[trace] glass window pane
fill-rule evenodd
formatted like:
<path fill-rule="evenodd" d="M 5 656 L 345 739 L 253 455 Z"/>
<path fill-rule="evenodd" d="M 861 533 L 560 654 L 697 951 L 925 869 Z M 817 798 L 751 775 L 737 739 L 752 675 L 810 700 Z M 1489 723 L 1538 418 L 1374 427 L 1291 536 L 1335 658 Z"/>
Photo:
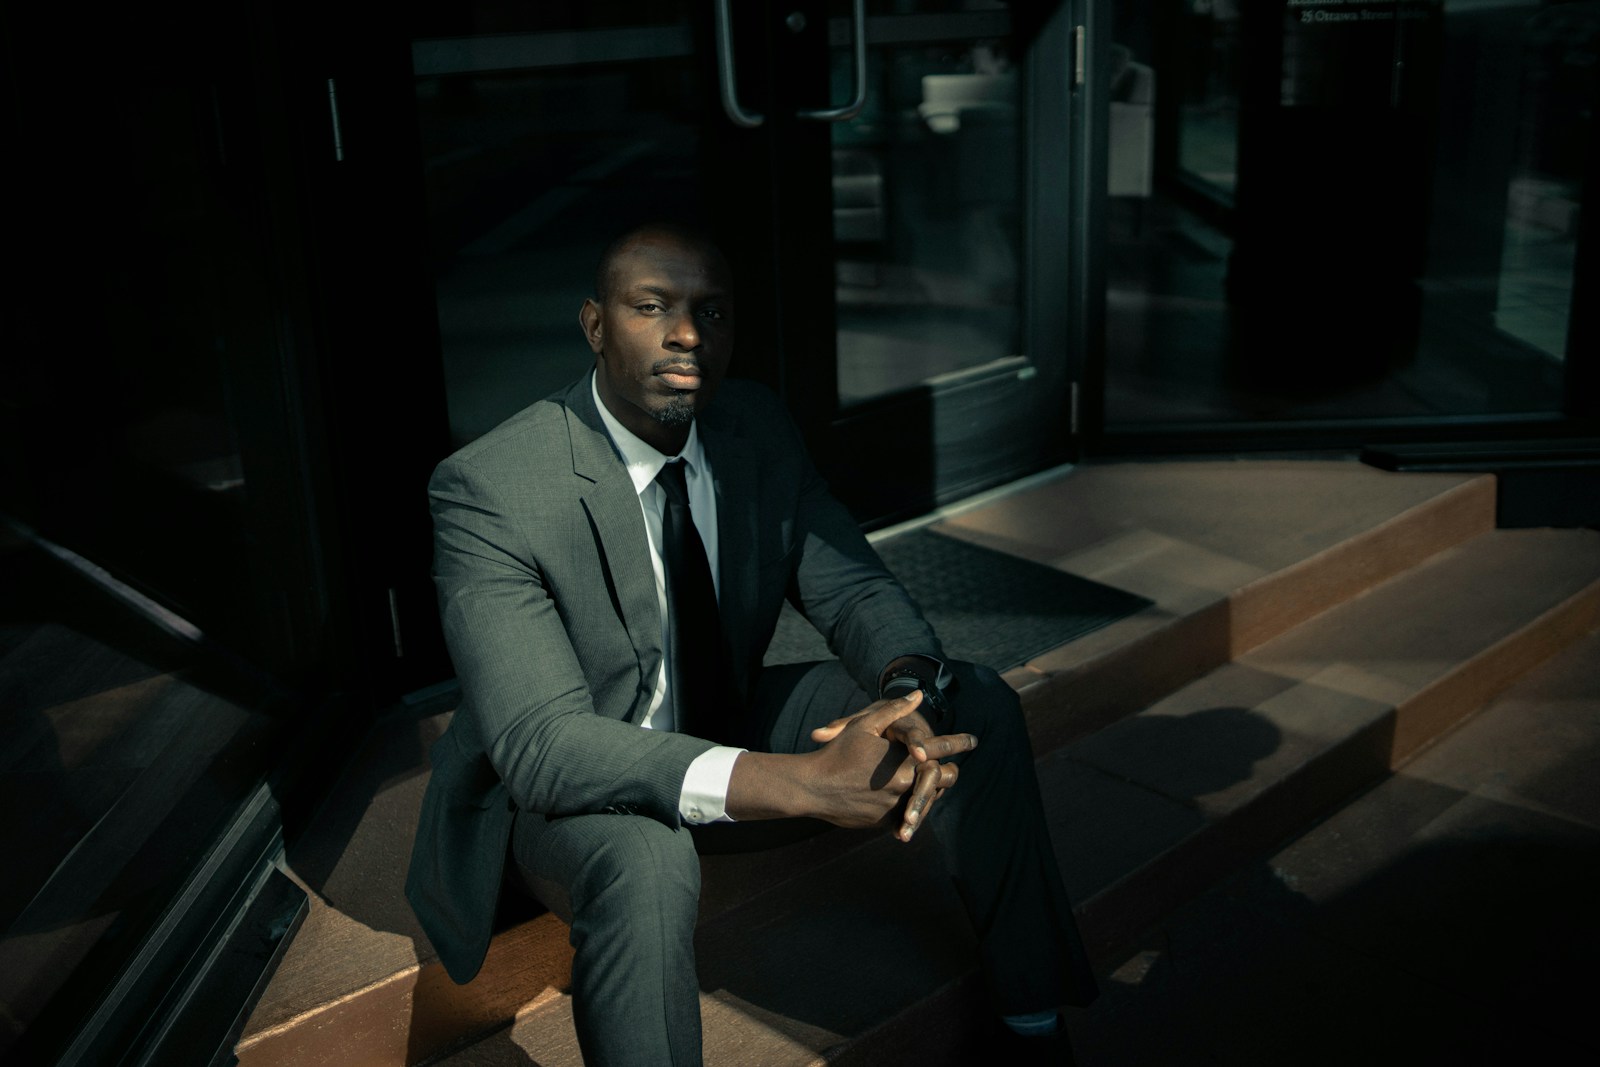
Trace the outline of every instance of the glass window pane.
<path fill-rule="evenodd" d="M 1239 53 L 1242 44 L 1238 0 L 1218 0 L 1185 8 L 1187 31 L 1179 44 L 1184 63 L 1182 76 L 1186 79 L 1180 112 L 1178 167 L 1183 173 L 1231 196 L 1236 182 L 1239 105 Z M 1127 64 L 1111 74 L 1112 145 L 1118 145 L 1118 111 L 1132 104 L 1142 104 L 1146 113 L 1154 102 L 1155 72 L 1147 65 L 1133 62 L 1130 49 L 1120 44 L 1113 47 L 1113 61 Z"/>
<path fill-rule="evenodd" d="M 1113 425 L 1176 422 L 1363 419 L 1554 414 L 1561 411 L 1570 322 L 1573 284 L 1585 155 L 1591 142 L 1596 23 L 1594 3 L 1494 5 L 1423 0 L 1298 0 L 1282 7 L 1195 0 L 1171 7 L 1150 1 L 1117 8 L 1113 68 L 1149 68 L 1157 123 L 1155 180 L 1147 191 L 1120 179 L 1130 148 L 1117 135 L 1120 101 L 1112 85 L 1107 275 L 1107 419 Z"/>
<path fill-rule="evenodd" d="M 1593 85 L 1600 48 L 1600 4 L 1575 4 L 1545 10 L 1528 21 L 1523 36 L 1523 73 L 1518 112 L 1517 143 L 1506 198 L 1504 241 L 1493 321 L 1499 330 L 1558 362 L 1567 356 L 1582 193 L 1590 164 L 1585 147 L 1593 144 Z"/>
<path fill-rule="evenodd" d="M 838 353 L 839 400 L 848 404 L 980 368 L 1021 362 L 1021 260 L 1018 72 L 1007 39 L 989 38 L 873 48 L 869 53 L 867 108 L 852 121 L 833 126 L 833 230 L 837 249 Z M 834 100 L 848 99 L 852 77 L 848 49 L 835 49 Z"/>

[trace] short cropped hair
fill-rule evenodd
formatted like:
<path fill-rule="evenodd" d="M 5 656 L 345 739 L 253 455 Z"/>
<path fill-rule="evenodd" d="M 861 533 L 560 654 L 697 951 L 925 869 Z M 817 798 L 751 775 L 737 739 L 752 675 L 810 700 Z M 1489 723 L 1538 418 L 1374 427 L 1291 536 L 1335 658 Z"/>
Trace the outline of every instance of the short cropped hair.
<path fill-rule="evenodd" d="M 647 237 L 660 235 L 674 237 L 698 249 L 710 251 L 716 260 L 726 263 L 723 253 L 705 231 L 690 224 L 669 220 L 662 220 L 637 226 L 620 235 L 607 245 L 597 266 L 594 279 L 594 298 L 597 303 L 604 303 L 610 294 L 613 270 L 616 261 L 637 242 Z M 731 276 L 731 272 L 723 271 Z"/>

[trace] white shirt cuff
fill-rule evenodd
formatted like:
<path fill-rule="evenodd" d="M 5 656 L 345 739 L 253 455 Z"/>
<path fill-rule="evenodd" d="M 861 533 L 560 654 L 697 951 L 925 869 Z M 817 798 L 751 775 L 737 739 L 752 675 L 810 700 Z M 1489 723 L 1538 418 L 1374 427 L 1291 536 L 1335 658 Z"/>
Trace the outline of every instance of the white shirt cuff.
<path fill-rule="evenodd" d="M 680 794 L 679 809 L 681 818 L 688 823 L 702 825 L 717 822 L 734 822 L 726 813 L 727 794 L 735 761 L 746 749 L 717 746 L 705 752 L 692 761 L 687 769 Z"/>

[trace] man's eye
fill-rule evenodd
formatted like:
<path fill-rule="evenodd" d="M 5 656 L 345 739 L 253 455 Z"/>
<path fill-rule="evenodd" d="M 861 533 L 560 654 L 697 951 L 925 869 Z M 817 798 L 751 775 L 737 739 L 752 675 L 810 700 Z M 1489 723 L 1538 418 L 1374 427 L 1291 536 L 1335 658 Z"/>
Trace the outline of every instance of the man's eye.
<path fill-rule="evenodd" d="M 636 306 L 636 309 L 642 311 L 651 312 L 660 310 L 660 306 L 654 303 L 644 303 Z"/>
<path fill-rule="evenodd" d="M 723 311 L 717 308 L 703 308 L 700 313 L 702 317 L 713 320 L 721 320 L 725 317 Z"/>

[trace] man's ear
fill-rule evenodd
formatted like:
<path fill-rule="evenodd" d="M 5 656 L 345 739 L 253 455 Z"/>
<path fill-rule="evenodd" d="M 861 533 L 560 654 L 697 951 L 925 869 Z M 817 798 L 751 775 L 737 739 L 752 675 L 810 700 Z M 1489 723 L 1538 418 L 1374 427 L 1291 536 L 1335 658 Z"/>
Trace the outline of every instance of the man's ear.
<path fill-rule="evenodd" d="M 579 322 L 590 348 L 595 355 L 602 355 L 603 345 L 600 309 L 592 298 L 586 298 L 580 309 Z"/>

